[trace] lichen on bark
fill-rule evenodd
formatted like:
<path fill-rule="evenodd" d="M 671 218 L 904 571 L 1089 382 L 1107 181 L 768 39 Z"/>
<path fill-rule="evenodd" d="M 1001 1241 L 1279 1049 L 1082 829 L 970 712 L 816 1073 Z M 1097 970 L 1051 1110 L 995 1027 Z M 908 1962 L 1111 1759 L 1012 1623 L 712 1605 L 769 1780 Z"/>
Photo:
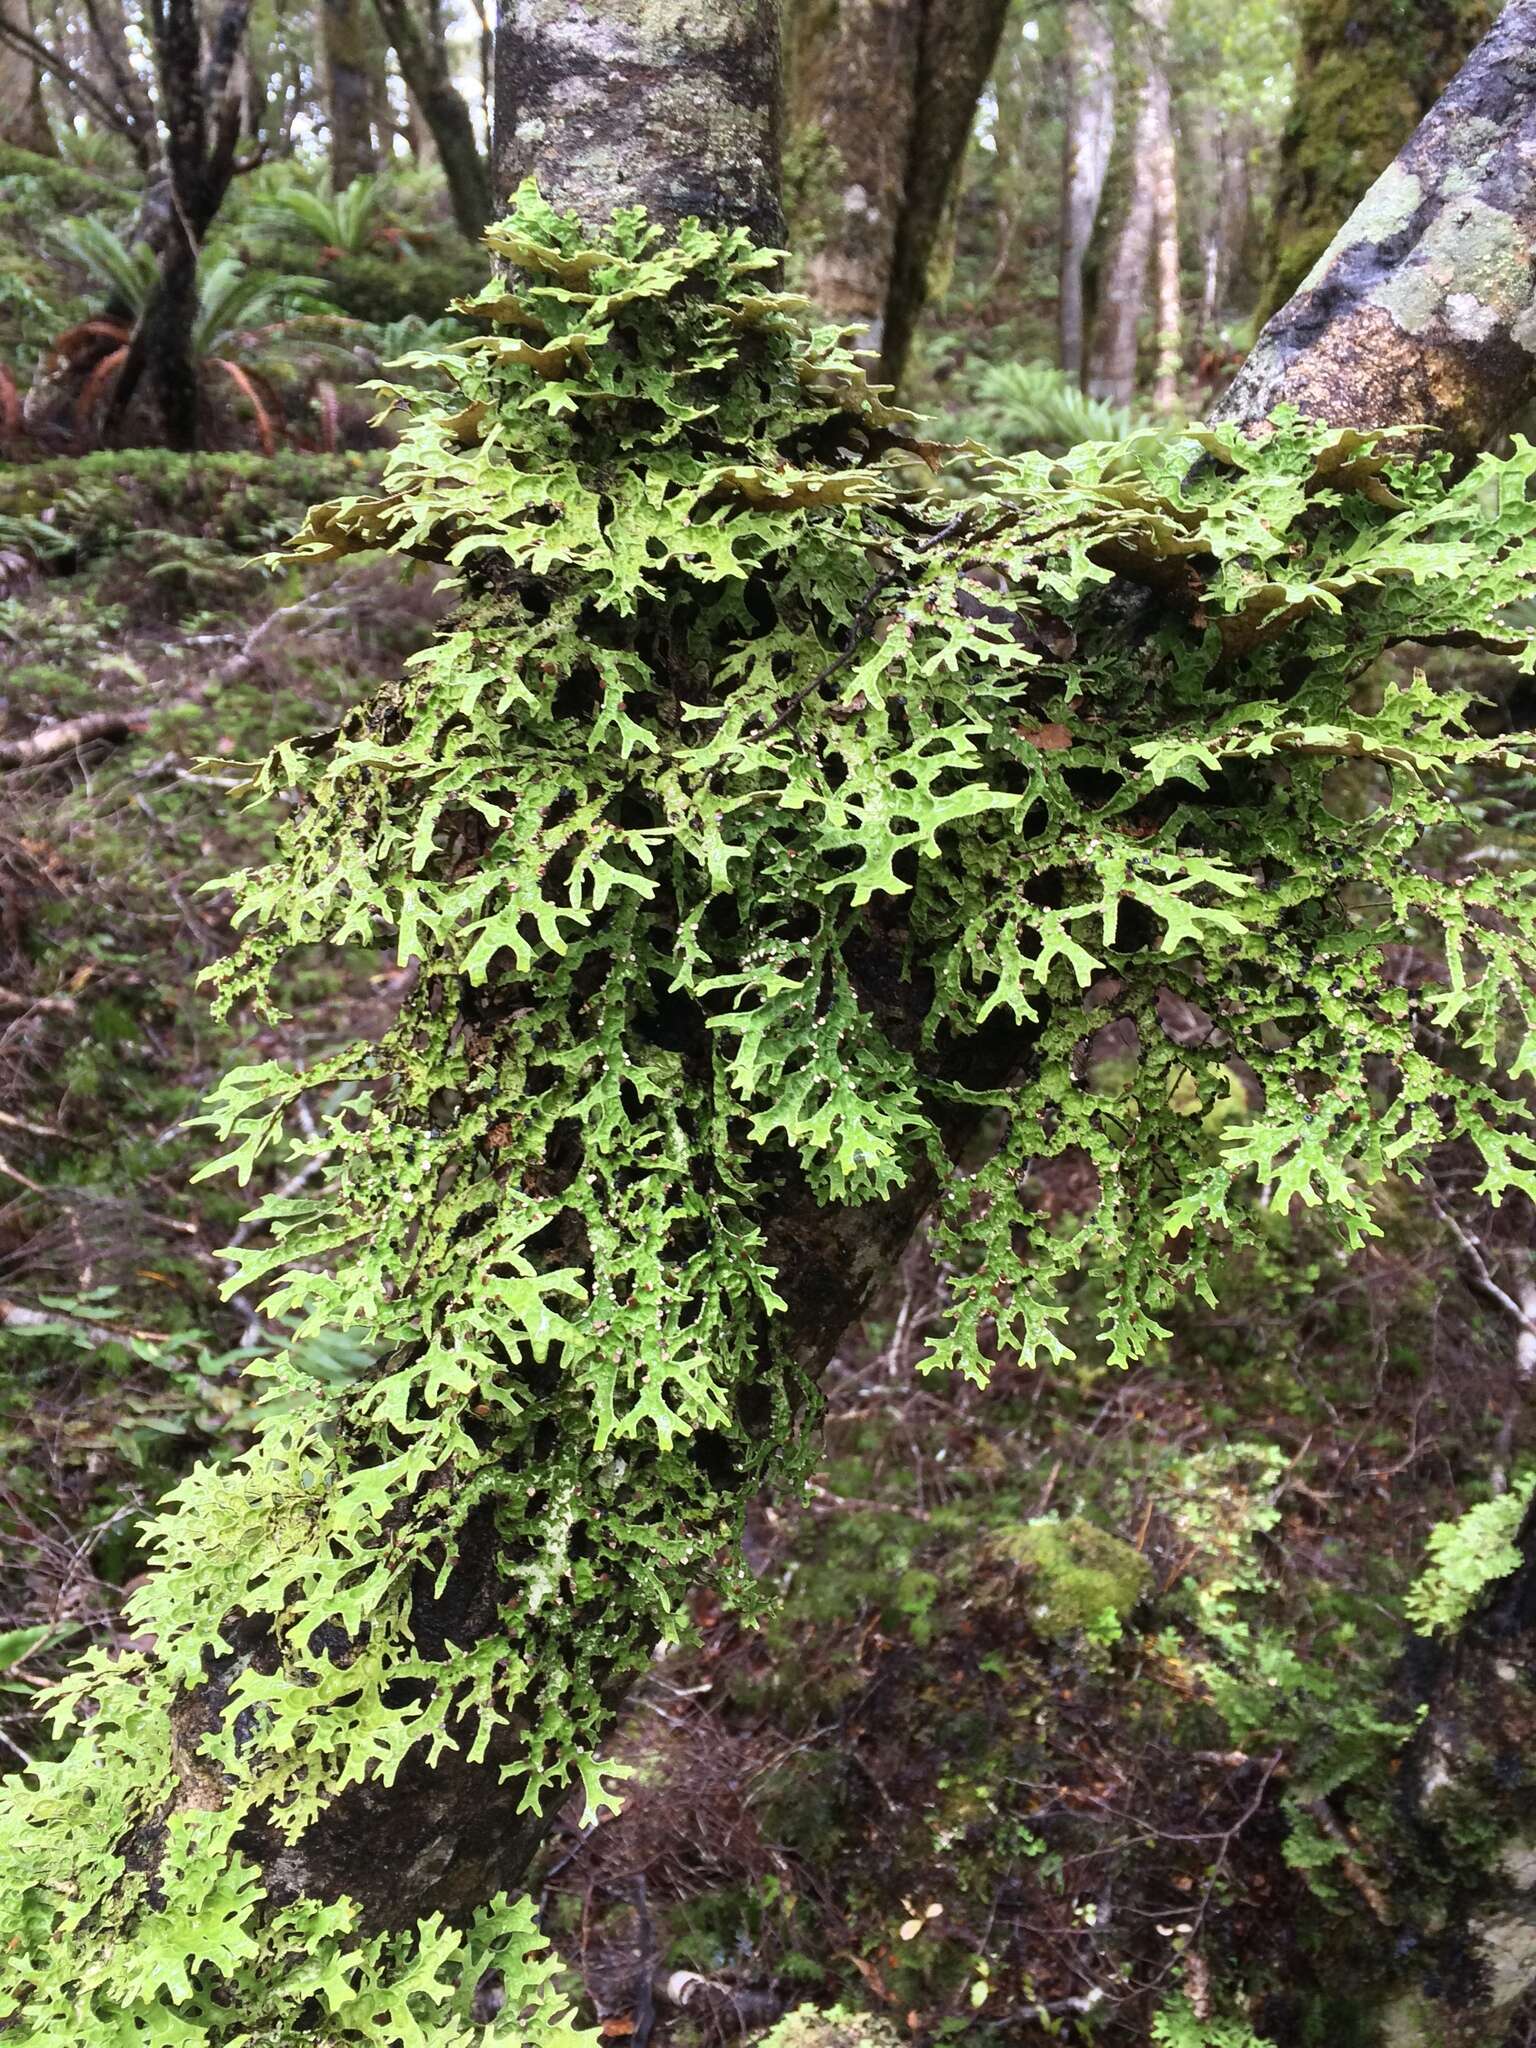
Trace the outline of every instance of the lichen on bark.
<path fill-rule="evenodd" d="M 1529 168 L 1536 151 L 1536 3 L 1514 0 L 1444 95 L 1319 258 L 1297 293 L 1267 325 L 1217 415 L 1257 421 L 1286 403 L 1308 416 L 1356 425 L 1420 424 L 1462 454 L 1476 449 L 1514 416 L 1536 381 L 1536 185 Z"/>

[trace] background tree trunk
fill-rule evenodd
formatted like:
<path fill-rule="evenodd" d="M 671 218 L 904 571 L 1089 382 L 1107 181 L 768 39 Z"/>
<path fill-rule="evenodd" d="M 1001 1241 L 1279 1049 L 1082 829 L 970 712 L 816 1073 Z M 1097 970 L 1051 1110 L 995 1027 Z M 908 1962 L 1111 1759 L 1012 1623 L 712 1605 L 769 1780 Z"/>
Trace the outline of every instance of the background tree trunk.
<path fill-rule="evenodd" d="M 1104 188 L 1114 137 L 1114 49 L 1111 22 L 1100 0 L 1068 0 L 1063 14 L 1067 92 L 1064 138 L 1060 237 L 1058 334 L 1060 367 L 1079 385 L 1084 377 L 1084 267 Z"/>
<path fill-rule="evenodd" d="M 786 48 L 788 130 L 801 175 L 793 226 L 793 242 L 809 251 L 804 270 L 804 288 L 829 318 L 857 329 L 857 347 L 878 358 L 884 345 L 886 312 L 917 102 L 922 0 L 804 0 L 792 10 Z"/>
<path fill-rule="evenodd" d="M 1313 417 L 1349 424 L 1423 423 L 1464 454 L 1481 446 L 1515 417 L 1536 382 L 1536 299 L 1532 293 L 1536 244 L 1536 0 L 1512 0 L 1495 27 L 1332 242 L 1294 297 L 1269 321 L 1217 413 L 1223 419 L 1256 420 L 1286 403 Z"/>
<path fill-rule="evenodd" d="M 793 178 L 794 243 L 808 250 L 804 287 L 829 317 L 856 328 L 862 351 L 879 359 L 882 378 L 901 384 L 918 320 L 935 287 L 976 102 L 992 68 L 1007 11 L 1006 0 L 801 0 L 789 18 L 787 104 Z"/>
<path fill-rule="evenodd" d="M 1166 42 L 1171 0 L 1147 0 L 1140 13 L 1141 37 L 1137 60 L 1141 71 L 1134 124 L 1129 141 L 1126 198 L 1101 285 L 1088 387 L 1094 395 L 1126 406 L 1134 395 L 1140 325 L 1157 220 L 1159 172 L 1170 121 Z"/>
<path fill-rule="evenodd" d="M 372 134 L 372 87 L 365 19 L 361 0 L 320 0 L 319 14 L 329 127 L 331 185 L 336 192 L 345 189 L 355 177 L 376 171 L 377 163 Z"/>
<path fill-rule="evenodd" d="M 424 15 L 412 0 L 375 0 L 379 18 L 399 65 L 410 98 L 432 136 L 447 184 L 456 223 L 467 239 L 476 243 L 492 215 L 492 194 L 489 168 L 477 140 L 468 104 L 452 81 L 440 7 L 435 0 L 427 0 Z"/>
<path fill-rule="evenodd" d="M 1160 411 L 1170 411 L 1177 405 L 1182 343 L 1180 251 L 1176 154 L 1166 70 L 1161 97 L 1159 140 L 1154 165 L 1154 210 L 1155 336 L 1152 399 Z"/>
<path fill-rule="evenodd" d="M 1369 185 L 1394 158 L 1479 38 L 1487 31 L 1497 10 L 1490 0 L 1302 0 L 1294 100 L 1282 141 L 1271 245 L 1273 253 L 1256 319 L 1262 324 L 1298 287 Z"/>
<path fill-rule="evenodd" d="M 979 98 L 991 72 L 1008 9 L 1007 0 L 927 0 L 921 21 L 914 115 L 884 319 L 881 374 L 898 388 L 904 380 L 918 321 L 930 298 L 943 288 L 960 174 Z"/>
<path fill-rule="evenodd" d="M 58 154 L 43 98 L 41 69 L 22 51 L 0 34 L 0 141 L 44 155 Z M 0 0 L 0 24 L 9 23 L 30 33 L 31 23 L 27 0 Z"/>

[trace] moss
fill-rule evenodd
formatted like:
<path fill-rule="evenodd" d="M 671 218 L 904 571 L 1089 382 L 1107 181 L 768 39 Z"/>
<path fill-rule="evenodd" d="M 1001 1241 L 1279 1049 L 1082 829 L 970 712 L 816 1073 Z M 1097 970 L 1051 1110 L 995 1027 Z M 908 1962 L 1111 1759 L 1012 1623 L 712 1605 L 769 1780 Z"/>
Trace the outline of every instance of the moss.
<path fill-rule="evenodd" d="M 868 2015 L 856 2014 L 840 2006 L 823 2013 L 810 2006 L 802 2006 L 782 2019 L 760 2043 L 760 2048 L 897 2048 L 900 2037 L 889 2022 Z"/>
<path fill-rule="evenodd" d="M 33 180 L 45 186 L 51 200 L 63 211 L 100 211 L 105 207 L 115 211 L 124 210 L 130 199 L 121 184 L 70 164 L 5 143 L 0 143 L 0 204 L 12 196 L 7 190 L 8 181 L 18 178 Z"/>
<path fill-rule="evenodd" d="M 1004 1560 L 1030 1574 L 1030 1618 L 1037 1634 L 1051 1642 L 1105 1626 L 1107 1616 L 1118 1626 L 1146 1592 L 1152 1576 L 1147 1560 L 1126 1543 L 1076 1516 L 1061 1520 L 1048 1516 L 1000 1532 L 991 1539 L 991 1546 Z"/>

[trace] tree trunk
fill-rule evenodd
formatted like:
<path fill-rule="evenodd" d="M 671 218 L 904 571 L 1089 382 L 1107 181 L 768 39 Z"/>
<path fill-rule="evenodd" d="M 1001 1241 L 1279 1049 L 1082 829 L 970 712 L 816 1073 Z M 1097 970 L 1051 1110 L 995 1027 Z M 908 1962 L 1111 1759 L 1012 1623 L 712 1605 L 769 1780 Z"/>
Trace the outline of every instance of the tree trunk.
<path fill-rule="evenodd" d="M 886 309 L 917 97 L 922 0 L 799 0 L 790 11 L 786 48 L 787 126 L 797 170 L 791 226 L 793 244 L 809 251 L 804 268 L 805 289 L 829 319 L 854 328 L 859 351 L 877 358 L 883 346 Z"/>
<path fill-rule="evenodd" d="M 1272 237 L 1273 255 L 1257 315 L 1262 323 L 1291 296 L 1371 183 L 1393 159 L 1498 12 L 1491 0 L 1303 0 L 1294 99 L 1282 140 Z"/>
<path fill-rule="evenodd" d="M 859 350 L 878 359 L 885 380 L 900 385 L 920 314 L 931 295 L 978 97 L 992 68 L 1007 11 L 1006 0 L 800 0 L 791 15 L 788 45 L 788 129 L 796 174 L 792 208 L 795 245 L 808 249 L 805 289 L 830 318 L 855 328 Z"/>
<path fill-rule="evenodd" d="M 345 189 L 357 176 L 376 172 L 377 162 L 372 136 L 372 93 L 366 25 L 361 0 L 320 0 L 319 17 L 329 124 L 331 183 L 336 192 Z"/>
<path fill-rule="evenodd" d="M 691 214 L 748 227 L 762 243 L 781 244 L 784 232 L 779 183 L 781 110 L 779 0 L 735 0 L 702 8 L 652 0 L 523 0 L 502 8 L 496 42 L 495 189 L 504 197 L 532 174 L 546 194 L 591 222 L 607 221 L 618 208 L 643 204 L 652 218 L 670 225 Z"/>
<path fill-rule="evenodd" d="M 1170 98 L 1165 71 L 1160 99 L 1159 132 L 1154 168 L 1155 340 L 1152 398 L 1156 409 L 1167 413 L 1177 406 L 1182 334 L 1177 170 Z"/>
<path fill-rule="evenodd" d="M 447 182 L 456 224 L 467 239 L 476 243 L 492 216 L 492 198 L 489 168 L 477 142 L 470 110 L 451 78 L 440 12 L 434 0 L 429 0 L 424 20 L 412 0 L 375 0 L 379 18 L 396 58 L 410 98 L 431 135 Z"/>
<path fill-rule="evenodd" d="M 1219 418 L 1256 421 L 1286 403 L 1310 416 L 1348 424 L 1423 423 L 1463 454 L 1484 445 L 1515 416 L 1531 391 L 1536 363 L 1536 309 L 1532 285 L 1536 214 L 1536 0 L 1512 0 L 1499 22 L 1325 251 L 1294 297 L 1270 320 L 1218 411 Z"/>
<path fill-rule="evenodd" d="M 1148 0 L 1140 14 L 1142 41 L 1137 54 L 1141 73 L 1127 163 L 1128 182 L 1123 210 L 1101 286 L 1089 380 L 1092 394 L 1126 406 L 1134 396 L 1140 327 L 1157 218 L 1159 168 L 1170 116 L 1165 47 L 1171 0 Z"/>
<path fill-rule="evenodd" d="M 919 39 L 915 116 L 911 135 L 885 313 L 881 375 L 899 389 L 904 379 L 918 320 L 931 297 L 941 290 L 959 181 L 978 100 L 990 74 L 1007 15 L 1007 0 L 926 0 Z"/>
<path fill-rule="evenodd" d="M 1114 136 L 1114 52 L 1112 27 L 1107 13 L 1096 0 L 1067 0 L 1064 23 L 1067 94 L 1064 137 L 1059 256 L 1059 357 L 1062 370 L 1081 386 L 1084 374 L 1084 267 L 1102 198 Z"/>
<path fill-rule="evenodd" d="M 42 95 L 42 72 L 38 65 L 21 49 L 0 35 L 0 141 L 42 155 L 58 154 Z M 0 24 L 8 23 L 30 33 L 32 20 L 25 0 L 0 0 Z"/>
<path fill-rule="evenodd" d="M 145 195 L 133 236 L 160 251 L 160 274 L 154 298 L 137 327 L 110 401 L 108 425 L 122 418 L 147 370 L 161 413 L 168 445 L 183 450 L 196 446 L 198 426 L 198 368 L 193 352 L 199 250 L 233 179 L 245 96 L 238 66 L 253 0 L 227 0 L 211 27 L 206 48 L 195 0 L 151 0 L 149 18 L 164 135 L 164 173 Z"/>

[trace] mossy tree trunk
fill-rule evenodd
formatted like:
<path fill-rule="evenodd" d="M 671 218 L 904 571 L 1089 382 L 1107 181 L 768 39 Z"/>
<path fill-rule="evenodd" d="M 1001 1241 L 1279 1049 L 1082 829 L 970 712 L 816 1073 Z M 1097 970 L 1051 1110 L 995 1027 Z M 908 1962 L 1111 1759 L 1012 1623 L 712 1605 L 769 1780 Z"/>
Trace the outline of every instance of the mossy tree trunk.
<path fill-rule="evenodd" d="M 1492 21 L 1497 10 L 1490 0 L 1303 0 L 1294 99 L 1282 140 L 1272 239 L 1273 255 L 1261 298 L 1259 318 L 1265 321 L 1297 288 L 1373 180 L 1386 168 Z"/>
<path fill-rule="evenodd" d="M 1177 404 L 1182 347 L 1181 280 L 1177 166 L 1171 100 L 1168 94 L 1165 90 L 1154 170 L 1154 352 L 1152 397 L 1155 406 L 1166 412 Z"/>
<path fill-rule="evenodd" d="M 469 107 L 451 77 L 440 0 L 375 0 L 379 19 L 395 55 L 412 104 L 431 135 L 447 184 L 456 224 L 468 240 L 476 241 L 492 215 L 490 170 L 477 140 Z"/>
<path fill-rule="evenodd" d="M 1114 134 L 1114 36 L 1107 6 L 1096 0 L 1067 0 L 1064 22 L 1067 97 L 1065 117 L 1060 232 L 1058 333 L 1060 367 L 1080 385 L 1084 374 L 1084 267 L 1107 176 Z"/>
<path fill-rule="evenodd" d="M 156 291 L 135 332 L 109 408 L 109 423 L 121 418 L 146 375 L 154 395 L 168 445 L 180 451 L 196 447 L 198 435 L 198 369 L 193 349 L 199 251 L 233 178 L 245 107 L 238 66 L 253 0 L 227 0 L 206 34 L 194 0 L 150 0 L 148 22 L 155 61 L 164 152 L 164 174 L 147 195 L 134 233 L 160 251 L 160 273 Z"/>
<path fill-rule="evenodd" d="M 1007 12 L 1006 0 L 797 0 L 790 13 L 787 43 L 787 98 L 792 220 L 795 244 L 807 248 L 806 289 L 828 316 L 857 329 L 863 351 L 878 359 L 882 376 L 898 386 L 904 376 L 917 324 L 943 266 L 948 224 L 978 98 L 992 68 Z"/>
<path fill-rule="evenodd" d="M 374 172 L 378 168 L 372 133 L 372 84 L 363 0 L 319 0 L 319 25 L 328 110 L 331 182 L 336 192 L 345 189 L 356 177 Z"/>

